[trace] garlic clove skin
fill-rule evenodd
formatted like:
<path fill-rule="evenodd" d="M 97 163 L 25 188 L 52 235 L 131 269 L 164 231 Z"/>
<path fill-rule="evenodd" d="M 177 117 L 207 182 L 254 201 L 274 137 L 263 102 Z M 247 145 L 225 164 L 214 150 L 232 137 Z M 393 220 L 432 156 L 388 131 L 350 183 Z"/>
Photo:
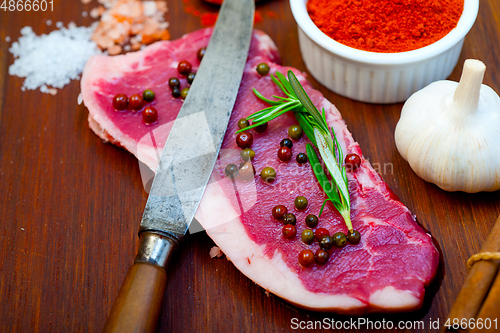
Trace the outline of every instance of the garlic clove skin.
<path fill-rule="evenodd" d="M 411 96 L 403 106 L 400 119 L 396 127 L 395 138 L 397 149 L 417 175 L 447 191 L 462 191 L 472 193 L 483 191 L 495 191 L 500 189 L 500 99 L 493 89 L 481 84 L 485 68 L 481 61 L 467 59 L 459 88 L 459 83 L 445 80 L 434 82 Z"/>

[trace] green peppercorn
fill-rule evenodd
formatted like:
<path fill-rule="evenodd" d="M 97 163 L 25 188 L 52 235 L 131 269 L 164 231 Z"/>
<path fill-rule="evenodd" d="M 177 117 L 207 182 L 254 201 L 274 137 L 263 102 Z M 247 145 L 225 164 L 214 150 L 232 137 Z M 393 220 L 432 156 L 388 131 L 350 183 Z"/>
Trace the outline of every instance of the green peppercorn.
<path fill-rule="evenodd" d="M 169 87 L 173 90 L 175 88 L 180 88 L 180 80 L 176 77 L 171 77 L 169 80 Z"/>
<path fill-rule="evenodd" d="M 296 158 L 296 161 L 300 164 L 302 164 L 307 163 L 308 159 L 307 155 L 304 153 L 299 153 Z"/>
<path fill-rule="evenodd" d="M 270 68 L 268 64 L 266 63 L 262 63 L 258 64 L 256 69 L 259 74 L 263 76 L 268 74 L 270 70 Z"/>
<path fill-rule="evenodd" d="M 241 118 L 238 122 L 238 127 L 241 129 L 243 129 L 249 126 L 250 125 L 248 120 L 245 119 L 247 118 Z"/>
<path fill-rule="evenodd" d="M 333 236 L 332 235 L 335 246 L 340 248 L 345 246 L 347 242 L 347 237 L 344 233 L 340 232 L 336 232 Z"/>
<path fill-rule="evenodd" d="M 238 172 L 238 167 L 234 164 L 229 164 L 225 169 L 225 173 L 228 178 L 233 179 L 235 178 Z"/>
<path fill-rule="evenodd" d="M 196 73 L 189 73 L 187 77 L 187 82 L 191 85 L 193 82 L 195 78 Z"/>
<path fill-rule="evenodd" d="M 326 264 L 329 258 L 329 252 L 324 250 L 319 249 L 315 254 L 315 260 L 317 264 L 321 264 L 322 265 Z"/>
<path fill-rule="evenodd" d="M 301 137 L 303 133 L 303 132 L 302 128 L 298 125 L 293 125 L 289 127 L 288 132 L 289 137 L 294 140 L 299 140 Z"/>
<path fill-rule="evenodd" d="M 244 148 L 240 153 L 241 158 L 245 161 L 252 160 L 253 160 L 255 156 L 255 152 L 250 148 Z"/>
<path fill-rule="evenodd" d="M 177 98 L 181 96 L 181 90 L 178 88 L 176 87 L 172 89 L 172 97 Z"/>
<path fill-rule="evenodd" d="M 301 237 L 302 241 L 306 244 L 310 244 L 314 242 L 315 236 L 313 231 L 309 229 L 305 229 L 301 234 Z"/>
<path fill-rule="evenodd" d="M 151 90 L 149 89 L 145 89 L 143 93 L 143 99 L 147 102 L 152 102 L 155 98 L 155 93 Z"/>
<path fill-rule="evenodd" d="M 187 87 L 185 88 L 183 88 L 180 93 L 181 98 L 185 99 L 187 97 L 189 90 L 189 88 Z"/>
<path fill-rule="evenodd" d="M 268 183 L 270 183 L 274 181 L 276 177 L 276 173 L 274 169 L 270 167 L 265 167 L 261 172 L 260 174 L 262 179 L 263 180 Z"/>
<path fill-rule="evenodd" d="M 315 228 L 318 224 L 318 220 L 319 221 L 317 216 L 311 214 L 307 216 L 305 220 L 307 226 L 311 228 Z"/>
<path fill-rule="evenodd" d="M 283 147 L 285 146 L 291 149 L 293 146 L 293 142 L 288 138 L 286 138 L 282 140 L 281 139 L 280 146 Z"/>
<path fill-rule="evenodd" d="M 308 204 L 308 202 L 306 198 L 302 196 L 297 196 L 294 202 L 297 209 L 302 210 L 306 208 Z"/>
<path fill-rule="evenodd" d="M 347 240 L 348 238 L 349 243 L 353 244 L 357 244 L 360 242 L 361 236 L 359 232 L 355 230 L 351 230 L 353 231 L 349 231 L 347 235 Z"/>
<path fill-rule="evenodd" d="M 294 214 L 292 213 L 288 213 L 284 215 L 283 219 L 283 223 L 286 224 L 291 224 L 295 225 L 296 223 L 296 218 Z"/>
<path fill-rule="evenodd" d="M 319 241 L 319 247 L 325 250 L 329 250 L 334 246 L 334 242 L 333 237 L 328 235 L 323 235 Z"/>

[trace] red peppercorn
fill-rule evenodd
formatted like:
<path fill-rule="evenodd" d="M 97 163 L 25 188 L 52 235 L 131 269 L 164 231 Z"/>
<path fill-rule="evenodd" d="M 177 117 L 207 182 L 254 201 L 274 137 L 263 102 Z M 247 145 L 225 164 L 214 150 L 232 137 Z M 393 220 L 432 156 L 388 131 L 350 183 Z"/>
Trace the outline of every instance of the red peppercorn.
<path fill-rule="evenodd" d="M 352 171 L 358 168 L 361 164 L 361 159 L 359 155 L 353 153 L 347 155 L 344 162 L 347 170 Z"/>
<path fill-rule="evenodd" d="M 315 259 L 316 263 L 323 265 L 326 264 L 329 258 L 329 252 L 324 250 L 321 250 L 321 249 L 317 251 L 315 255 Z"/>
<path fill-rule="evenodd" d="M 285 214 L 287 214 L 287 208 L 283 205 L 276 205 L 272 210 L 272 214 L 275 219 L 279 220 L 283 220 Z"/>
<path fill-rule="evenodd" d="M 128 105 L 128 97 L 124 94 L 116 94 L 113 100 L 113 105 L 116 110 L 123 110 L 127 109 Z"/>
<path fill-rule="evenodd" d="M 185 60 L 182 60 L 178 65 L 178 72 L 182 75 L 188 75 L 190 72 L 191 74 L 192 67 L 191 63 Z"/>
<path fill-rule="evenodd" d="M 293 239 L 296 235 L 297 231 L 295 225 L 290 224 L 286 224 L 283 228 L 283 236 L 287 239 Z"/>
<path fill-rule="evenodd" d="M 292 156 L 292 152 L 291 149 L 285 146 L 282 146 L 278 151 L 278 158 L 282 161 L 286 162 L 290 160 Z"/>
<path fill-rule="evenodd" d="M 299 262 L 302 266 L 307 267 L 311 266 L 315 261 L 315 256 L 313 252 L 311 250 L 307 249 L 306 250 L 302 250 L 299 254 L 299 259 L 298 257 Z"/>
<path fill-rule="evenodd" d="M 315 235 L 317 240 L 319 241 L 323 236 L 328 235 L 329 235 L 329 231 L 327 229 L 323 228 L 318 228 L 317 230 L 316 228 Z"/>
<path fill-rule="evenodd" d="M 236 142 L 237 144 L 241 149 L 250 148 L 253 142 L 253 136 L 251 133 L 245 132 L 240 132 L 236 137 Z"/>
<path fill-rule="evenodd" d="M 200 48 L 197 52 L 197 57 L 199 61 L 201 61 L 206 52 L 206 47 L 204 47 Z"/>
<path fill-rule="evenodd" d="M 262 133 L 266 131 L 268 127 L 268 123 L 266 123 L 268 122 L 264 123 L 258 126 L 253 128 L 257 133 Z M 253 122 L 252 125 L 254 124 Z"/>
<path fill-rule="evenodd" d="M 143 110 L 142 114 L 144 122 L 148 124 L 154 123 L 158 119 L 158 115 L 157 111 L 154 107 L 148 106 Z"/>
<path fill-rule="evenodd" d="M 139 110 L 143 107 L 144 101 L 142 96 L 137 94 L 135 94 L 131 96 L 129 100 L 129 107 L 135 110 Z"/>

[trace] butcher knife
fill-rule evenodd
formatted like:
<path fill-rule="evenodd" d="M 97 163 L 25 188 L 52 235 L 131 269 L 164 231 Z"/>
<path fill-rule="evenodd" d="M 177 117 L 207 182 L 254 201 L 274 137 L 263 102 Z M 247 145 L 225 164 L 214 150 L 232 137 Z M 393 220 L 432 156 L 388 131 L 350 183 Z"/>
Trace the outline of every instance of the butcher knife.
<path fill-rule="evenodd" d="M 173 251 L 186 233 L 198 207 L 216 161 L 236 98 L 246 62 L 252 33 L 254 16 L 254 0 L 225 0 L 219 12 L 218 19 L 195 79 L 168 136 L 162 152 L 139 229 L 140 247 L 133 265 L 128 272 L 106 322 L 103 332 L 154 332 L 157 323 L 165 290 L 167 276 L 165 269 Z"/>

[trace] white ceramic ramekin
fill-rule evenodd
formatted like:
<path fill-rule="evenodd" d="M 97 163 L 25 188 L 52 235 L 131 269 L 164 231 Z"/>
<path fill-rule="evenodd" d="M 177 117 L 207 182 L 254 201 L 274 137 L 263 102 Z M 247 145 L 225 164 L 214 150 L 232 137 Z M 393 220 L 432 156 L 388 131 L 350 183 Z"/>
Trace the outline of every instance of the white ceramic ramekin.
<path fill-rule="evenodd" d="M 337 42 L 322 32 L 313 22 L 307 13 L 306 4 L 307 0 L 290 0 L 291 9 L 298 26 L 299 42 L 302 56 L 307 68 L 314 78 L 331 90 L 341 95 L 360 101 L 372 103 L 395 103 L 404 101 L 413 93 L 435 81 L 447 78 L 457 64 L 465 36 L 473 25 L 478 13 L 479 0 L 465 0 L 463 13 L 458 23 L 457 27 L 440 40 L 428 46 L 412 51 L 396 53 L 380 53 L 358 50 Z"/>

